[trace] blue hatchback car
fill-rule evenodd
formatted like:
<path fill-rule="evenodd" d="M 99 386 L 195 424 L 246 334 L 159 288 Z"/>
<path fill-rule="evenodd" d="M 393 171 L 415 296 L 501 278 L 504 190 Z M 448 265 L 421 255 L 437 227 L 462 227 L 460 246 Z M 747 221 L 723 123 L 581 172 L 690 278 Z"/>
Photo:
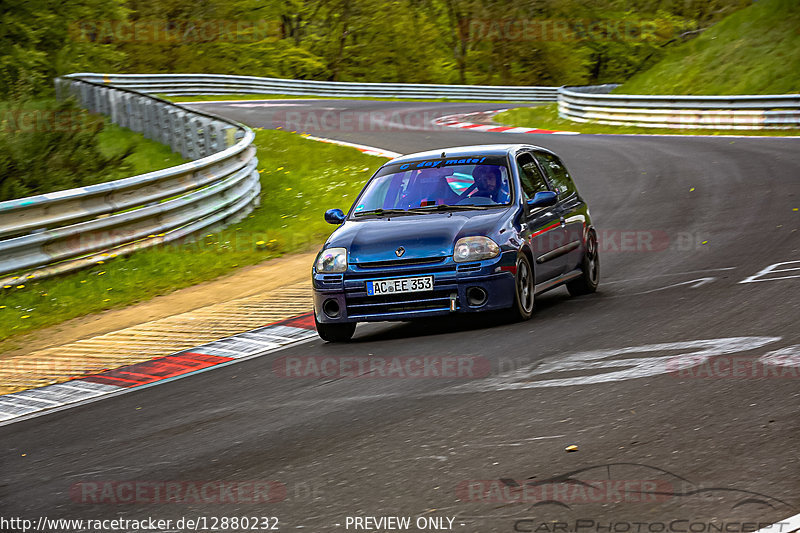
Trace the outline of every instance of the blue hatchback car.
<path fill-rule="evenodd" d="M 532 317 L 535 295 L 564 284 L 572 295 L 595 292 L 599 278 L 597 236 L 586 205 L 560 158 L 548 149 L 527 145 L 486 145 L 461 147 L 404 155 L 385 164 L 371 177 L 346 215 L 339 208 L 326 211 L 325 220 L 339 226 L 328 239 L 313 266 L 314 311 L 317 330 L 323 340 L 340 343 L 351 339 L 358 322 L 408 320 L 449 314 L 508 309 L 522 320 Z"/>

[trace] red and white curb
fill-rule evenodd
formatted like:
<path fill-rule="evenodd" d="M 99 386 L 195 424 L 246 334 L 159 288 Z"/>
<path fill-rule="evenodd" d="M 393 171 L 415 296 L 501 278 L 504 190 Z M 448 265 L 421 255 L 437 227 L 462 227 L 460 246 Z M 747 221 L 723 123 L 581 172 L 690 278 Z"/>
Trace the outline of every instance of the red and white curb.
<path fill-rule="evenodd" d="M 524 127 L 515 127 L 481 123 L 470 122 L 469 120 L 479 120 L 483 122 L 489 121 L 496 114 L 503 111 L 507 111 L 508 109 L 483 111 L 460 114 L 448 115 L 437 119 L 432 122 L 436 125 L 464 129 L 473 131 L 499 133 L 526 134 L 547 134 L 576 135 L 580 132 L 552 130 Z"/>
<path fill-rule="evenodd" d="M 332 139 L 313 136 L 308 134 L 301 134 L 304 138 L 316 141 L 339 145 L 354 148 L 366 154 L 393 159 L 402 155 L 403 154 L 379 148 Z"/>
<path fill-rule="evenodd" d="M 222 366 L 265 355 L 317 338 L 312 312 L 302 315 L 166 356 L 78 378 L 65 382 L 8 394 L 0 396 L 0 426 L 94 401 L 112 395 L 116 395 L 177 379 Z"/>

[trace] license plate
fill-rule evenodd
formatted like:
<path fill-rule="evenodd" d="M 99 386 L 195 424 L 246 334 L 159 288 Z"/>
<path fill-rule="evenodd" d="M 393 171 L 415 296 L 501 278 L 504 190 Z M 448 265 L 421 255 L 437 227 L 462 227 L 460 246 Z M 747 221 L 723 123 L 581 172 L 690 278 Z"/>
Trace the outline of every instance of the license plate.
<path fill-rule="evenodd" d="M 391 294 L 417 292 L 433 290 L 433 276 L 423 276 L 425 277 L 405 278 L 383 280 L 367 281 L 366 286 L 367 294 L 371 296 Z"/>

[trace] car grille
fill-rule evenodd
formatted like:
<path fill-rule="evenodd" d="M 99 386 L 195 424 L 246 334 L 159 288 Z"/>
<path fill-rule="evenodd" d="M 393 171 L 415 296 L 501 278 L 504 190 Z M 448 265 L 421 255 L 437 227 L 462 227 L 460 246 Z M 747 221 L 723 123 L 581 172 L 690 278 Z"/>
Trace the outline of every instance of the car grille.
<path fill-rule="evenodd" d="M 450 295 L 456 291 L 452 289 L 440 289 L 436 290 L 416 293 L 406 293 L 391 295 L 372 296 L 360 295 L 346 295 L 347 317 L 367 317 L 373 315 L 431 310 L 450 310 Z"/>
<path fill-rule="evenodd" d="M 417 265 L 430 265 L 442 263 L 445 261 L 446 257 L 433 257 L 429 258 L 404 259 L 372 262 L 362 262 L 356 263 L 356 266 L 360 268 L 370 269 L 377 268 L 390 268 Z"/>

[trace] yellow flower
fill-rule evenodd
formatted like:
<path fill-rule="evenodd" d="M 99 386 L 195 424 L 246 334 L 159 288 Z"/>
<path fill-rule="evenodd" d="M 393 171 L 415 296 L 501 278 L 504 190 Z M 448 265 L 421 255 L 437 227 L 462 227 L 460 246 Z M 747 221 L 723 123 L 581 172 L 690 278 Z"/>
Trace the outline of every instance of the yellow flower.
<path fill-rule="evenodd" d="M 104 271 L 102 271 L 97 274 L 98 276 L 103 275 L 107 272 Z"/>
<path fill-rule="evenodd" d="M 88 281 L 86 280 L 81 280 L 80 283 L 85 283 Z"/>
<path fill-rule="evenodd" d="M 98 260 L 96 264 L 104 264 L 104 261 L 100 260 L 99 262 Z"/>
<path fill-rule="evenodd" d="M 20 289 L 21 289 L 25 287 L 25 285 L 23 284 L 21 285 L 19 285 L 15 288 Z"/>
<path fill-rule="evenodd" d="M 12 288 L 12 286 L 10 285 L 4 285 L 3 288 L 5 289 Z"/>
<path fill-rule="evenodd" d="M 25 315 L 21 316 L 21 319 L 25 319 L 30 318 L 30 315 Z"/>
<path fill-rule="evenodd" d="M 261 240 L 257 241 L 256 244 L 260 246 L 261 245 L 265 244 L 265 241 Z"/>
<path fill-rule="evenodd" d="M 104 302 L 110 301 L 110 298 L 106 298 L 108 299 L 103 299 L 103 303 Z"/>
<path fill-rule="evenodd" d="M 1 307 L 0 305 L 0 309 L 2 309 L 6 308 L 5 304 L 4 306 L 3 304 Z"/>
<path fill-rule="evenodd" d="M 287 188 L 284 190 L 288 191 L 292 190 L 292 187 L 288 187 L 290 188 Z"/>
<path fill-rule="evenodd" d="M 284 167 L 279 167 L 275 170 L 279 171 L 284 169 Z"/>

